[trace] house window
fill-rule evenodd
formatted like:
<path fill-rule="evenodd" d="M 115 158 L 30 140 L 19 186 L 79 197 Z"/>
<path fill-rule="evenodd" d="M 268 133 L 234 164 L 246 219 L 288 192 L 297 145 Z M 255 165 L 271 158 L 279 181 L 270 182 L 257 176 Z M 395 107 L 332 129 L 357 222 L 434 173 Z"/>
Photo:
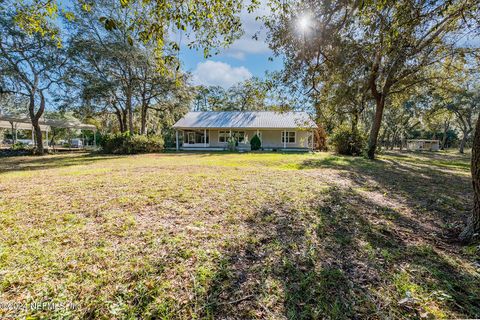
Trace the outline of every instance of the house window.
<path fill-rule="evenodd" d="M 296 133 L 293 131 L 288 132 L 282 131 L 282 140 L 281 138 L 282 143 L 295 143 L 296 141 Z"/>
<path fill-rule="evenodd" d="M 227 142 L 228 137 L 229 135 L 229 131 L 219 131 L 219 133 L 218 138 L 219 142 Z"/>

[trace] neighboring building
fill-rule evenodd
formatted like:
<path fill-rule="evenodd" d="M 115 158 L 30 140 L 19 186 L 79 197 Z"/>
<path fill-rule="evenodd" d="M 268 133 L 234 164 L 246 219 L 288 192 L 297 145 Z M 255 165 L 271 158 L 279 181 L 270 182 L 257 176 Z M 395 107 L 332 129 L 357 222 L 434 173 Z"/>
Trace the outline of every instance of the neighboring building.
<path fill-rule="evenodd" d="M 36 143 L 34 135 L 35 135 L 33 126 L 32 126 L 30 118 L 24 117 L 17 117 L 4 114 L 0 114 L 0 129 L 8 129 L 12 135 L 14 141 L 18 141 L 32 146 Z M 49 132 L 51 132 L 52 128 L 64 128 L 82 130 L 91 130 L 94 135 L 94 146 L 96 146 L 96 133 L 97 129 L 96 126 L 88 124 L 84 124 L 75 119 L 66 120 L 60 119 L 46 119 L 42 117 L 39 121 L 39 125 L 43 135 L 45 132 L 44 147 L 48 148 L 50 143 L 49 138 Z M 31 132 L 31 139 L 22 139 L 24 140 L 17 139 L 17 134 L 19 130 L 27 130 Z M 0 138 L 0 144 L 2 139 Z"/>
<path fill-rule="evenodd" d="M 283 112 L 285 113 L 266 111 L 255 112 L 245 111 L 233 111 L 229 112 L 189 112 L 172 127 L 176 130 L 176 150 L 224 150 L 228 148 L 228 137 L 234 137 L 238 143 L 237 150 L 250 150 L 250 141 L 254 135 L 258 135 L 261 141 L 263 150 L 308 150 L 313 148 L 313 130 L 318 127 L 305 112 Z"/>
<path fill-rule="evenodd" d="M 431 140 L 417 139 L 413 139 L 411 140 L 407 140 L 407 150 L 418 151 L 426 150 L 431 151 L 437 151 L 440 149 L 439 144 L 439 140 Z"/>

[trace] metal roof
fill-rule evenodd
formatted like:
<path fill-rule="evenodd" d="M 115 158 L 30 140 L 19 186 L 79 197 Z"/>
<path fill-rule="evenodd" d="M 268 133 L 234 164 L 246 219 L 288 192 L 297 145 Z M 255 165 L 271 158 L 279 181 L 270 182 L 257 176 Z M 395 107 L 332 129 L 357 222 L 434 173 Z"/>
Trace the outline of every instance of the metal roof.
<path fill-rule="evenodd" d="M 63 128 L 68 128 L 82 130 L 91 130 L 95 131 L 96 127 L 93 125 L 81 123 L 77 120 L 48 119 L 38 120 L 42 131 L 45 131 L 48 127 Z M 22 129 L 31 130 L 32 127 L 30 118 L 22 118 L 14 117 L 6 115 L 0 115 L 0 128 L 11 128 L 10 122 L 13 122 L 17 127 L 17 129 Z"/>
<path fill-rule="evenodd" d="M 437 139 L 438 140 L 433 139 L 435 140 L 423 139 L 407 139 L 407 142 L 437 142 L 441 141 Z"/>
<path fill-rule="evenodd" d="M 264 129 L 282 129 L 305 128 L 316 128 L 317 126 L 306 112 L 284 112 L 262 111 L 234 111 L 216 112 L 211 111 L 207 112 L 189 112 L 181 119 L 172 126 L 175 128 L 185 129 L 190 128 L 241 128 Z"/>
<path fill-rule="evenodd" d="M 14 129 L 17 130 L 32 130 L 32 126 L 30 122 L 30 124 L 25 123 L 13 122 Z M 12 124 L 8 121 L 6 121 L 0 120 L 0 128 L 6 129 L 10 129 L 12 128 Z M 44 125 L 40 125 L 42 131 L 45 131 L 50 128 L 49 127 Z"/>

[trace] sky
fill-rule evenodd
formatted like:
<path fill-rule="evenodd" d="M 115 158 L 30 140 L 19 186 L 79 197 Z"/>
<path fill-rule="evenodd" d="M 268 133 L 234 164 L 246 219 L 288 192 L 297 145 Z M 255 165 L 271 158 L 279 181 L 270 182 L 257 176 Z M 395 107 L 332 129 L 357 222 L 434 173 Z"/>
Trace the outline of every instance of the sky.
<path fill-rule="evenodd" d="M 244 10 L 241 14 L 242 27 L 245 33 L 242 37 L 233 43 L 229 48 L 221 49 L 220 53 L 207 59 L 204 58 L 202 50 L 191 50 L 183 45 L 179 55 L 184 71 L 191 72 L 193 84 L 206 86 L 217 85 L 226 89 L 235 84 L 254 76 L 262 78 L 266 71 L 273 71 L 280 70 L 283 65 L 282 59 L 278 57 L 274 57 L 266 42 L 266 31 L 261 21 L 256 21 L 256 16 L 262 15 L 266 13 L 267 7 L 264 5 L 253 13 L 249 13 Z M 258 40 L 252 38 L 257 32 Z M 273 57 L 273 62 L 268 59 Z"/>

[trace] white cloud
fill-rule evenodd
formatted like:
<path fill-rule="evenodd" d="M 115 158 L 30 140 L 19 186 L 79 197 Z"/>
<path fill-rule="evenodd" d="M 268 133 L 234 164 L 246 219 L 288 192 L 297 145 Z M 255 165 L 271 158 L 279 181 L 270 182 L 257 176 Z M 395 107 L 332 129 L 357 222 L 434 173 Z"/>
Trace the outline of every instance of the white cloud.
<path fill-rule="evenodd" d="M 227 88 L 239 82 L 243 81 L 252 77 L 251 73 L 245 66 L 233 67 L 225 62 L 208 60 L 204 62 L 198 63 L 192 73 L 193 77 L 193 83 L 196 85 L 202 85 L 209 86 L 218 85 Z"/>

